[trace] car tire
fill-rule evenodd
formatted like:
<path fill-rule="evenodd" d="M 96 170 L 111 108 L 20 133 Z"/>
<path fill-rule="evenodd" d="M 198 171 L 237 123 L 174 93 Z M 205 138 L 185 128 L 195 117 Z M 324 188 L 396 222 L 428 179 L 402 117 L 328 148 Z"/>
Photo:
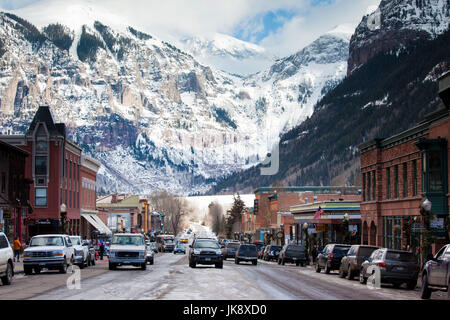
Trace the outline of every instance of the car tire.
<path fill-rule="evenodd" d="M 285 265 L 285 261 L 284 257 L 281 261 L 281 264 L 284 265 Z"/>
<path fill-rule="evenodd" d="M 59 269 L 60 273 L 65 274 L 67 273 L 68 265 L 66 261 L 65 260 L 63 266 L 59 267 L 61 268 Z M 35 271 L 37 274 L 36 270 L 35 268 Z"/>
<path fill-rule="evenodd" d="M 280 264 L 281 266 L 281 260 L 279 258 L 277 262 L 279 266 Z"/>
<path fill-rule="evenodd" d="M 113 263 L 109 263 L 109 270 L 116 270 L 116 265 Z"/>
<path fill-rule="evenodd" d="M 13 268 L 12 264 L 8 262 L 7 264 L 6 273 L 1 279 L 3 285 L 11 285 L 12 281 L 13 273 Z"/>
<path fill-rule="evenodd" d="M 325 264 L 325 269 L 324 270 L 325 274 L 330 274 L 330 270 L 331 271 L 328 265 L 328 263 Z"/>
<path fill-rule="evenodd" d="M 349 265 L 348 269 L 347 278 L 349 280 L 353 280 L 354 278 L 354 272 L 351 265 L 350 267 Z"/>
<path fill-rule="evenodd" d="M 217 268 L 222 269 L 223 267 L 223 262 L 215 264 L 215 268 Z"/>
<path fill-rule="evenodd" d="M 297 268 L 300 264 L 300 262 L 297 261 L 296 264 Z"/>
<path fill-rule="evenodd" d="M 407 289 L 410 290 L 414 290 L 416 288 L 417 284 L 417 280 L 414 280 L 407 282 Z"/>
<path fill-rule="evenodd" d="M 342 263 L 339 269 L 339 277 L 341 278 L 345 278 L 346 275 L 343 269 Z"/>
<path fill-rule="evenodd" d="M 315 269 L 316 273 L 320 273 L 321 271 L 321 269 L 318 262 L 317 261 Z"/>
<path fill-rule="evenodd" d="M 41 272 L 41 268 L 39 267 L 34 267 L 34 271 L 36 274 L 40 274 Z"/>
<path fill-rule="evenodd" d="M 430 299 L 432 292 L 432 291 L 429 287 L 428 279 L 427 274 L 424 274 L 422 278 L 421 296 L 421 299 Z"/>
<path fill-rule="evenodd" d="M 92 260 L 89 254 L 87 261 L 87 267 L 90 267 L 91 266 L 91 262 Z"/>
<path fill-rule="evenodd" d="M 257 265 L 257 261 L 256 260 L 251 263 L 256 266 Z"/>
<path fill-rule="evenodd" d="M 33 270 L 32 269 L 31 267 L 24 267 L 24 274 L 27 275 L 31 275 Z"/>
<path fill-rule="evenodd" d="M 362 284 L 366 284 L 367 280 L 364 276 L 363 271 L 362 269 L 360 272 L 359 278 L 359 282 Z"/>
<path fill-rule="evenodd" d="M 145 271 L 147 268 L 147 263 L 145 262 L 146 263 L 142 263 L 141 266 L 141 270 Z"/>
<path fill-rule="evenodd" d="M 153 265 L 154 264 L 154 260 L 151 260 L 150 263 L 150 265 Z"/>
<path fill-rule="evenodd" d="M 396 282 L 394 284 L 393 282 L 393 287 L 396 289 L 400 288 L 402 284 L 403 283 Z"/>

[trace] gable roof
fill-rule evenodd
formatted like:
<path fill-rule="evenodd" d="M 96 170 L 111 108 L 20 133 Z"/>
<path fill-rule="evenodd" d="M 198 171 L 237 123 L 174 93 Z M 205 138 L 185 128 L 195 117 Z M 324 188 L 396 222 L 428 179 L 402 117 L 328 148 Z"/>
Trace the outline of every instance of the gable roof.
<path fill-rule="evenodd" d="M 59 123 L 55 124 L 52 114 L 48 105 L 41 105 L 38 109 L 31 123 L 27 132 L 27 135 L 31 135 L 33 134 L 37 124 L 40 122 L 44 122 L 46 125 L 48 131 L 51 136 L 61 136 L 66 137 L 66 131 L 64 123 Z"/>

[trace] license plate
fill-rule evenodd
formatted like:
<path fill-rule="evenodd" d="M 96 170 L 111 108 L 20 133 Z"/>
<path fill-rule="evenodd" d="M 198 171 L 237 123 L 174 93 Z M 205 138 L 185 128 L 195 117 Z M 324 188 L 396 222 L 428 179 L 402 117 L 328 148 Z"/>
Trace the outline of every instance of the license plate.
<path fill-rule="evenodd" d="M 205 258 L 205 261 L 211 261 L 211 258 Z"/>
<path fill-rule="evenodd" d="M 403 271 L 406 269 L 403 267 L 396 267 L 396 270 L 399 271 Z"/>
<path fill-rule="evenodd" d="M 293 258 L 293 260 L 297 260 L 297 258 Z"/>
<path fill-rule="evenodd" d="M 43 266 L 46 264 L 41 262 L 40 265 Z"/>

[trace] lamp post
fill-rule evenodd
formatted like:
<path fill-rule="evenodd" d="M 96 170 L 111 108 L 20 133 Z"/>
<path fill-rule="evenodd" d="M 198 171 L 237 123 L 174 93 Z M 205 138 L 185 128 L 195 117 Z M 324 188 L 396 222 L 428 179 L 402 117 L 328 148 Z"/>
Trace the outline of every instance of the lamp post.
<path fill-rule="evenodd" d="M 64 235 L 66 232 L 66 226 L 67 208 L 65 204 L 63 202 L 60 207 L 60 214 L 61 230 Z"/>
<path fill-rule="evenodd" d="M 306 256 L 306 260 L 308 263 L 309 259 L 309 248 L 308 231 L 308 224 L 309 223 L 305 222 L 302 227 L 303 227 L 303 231 L 305 240 L 304 241 L 304 247 Z"/>
<path fill-rule="evenodd" d="M 345 213 L 344 216 L 344 218 L 342 222 L 343 227 L 344 231 L 343 229 L 344 235 L 343 233 L 344 239 L 344 243 L 348 243 L 350 239 L 349 238 L 349 222 L 350 218 L 348 213 Z"/>

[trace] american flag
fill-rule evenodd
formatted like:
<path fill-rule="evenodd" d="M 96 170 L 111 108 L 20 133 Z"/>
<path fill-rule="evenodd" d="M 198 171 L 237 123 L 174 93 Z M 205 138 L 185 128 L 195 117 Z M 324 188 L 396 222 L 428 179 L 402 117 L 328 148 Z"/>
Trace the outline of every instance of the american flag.
<path fill-rule="evenodd" d="M 320 206 L 319 207 L 314 216 L 313 219 L 314 220 L 320 219 L 320 218 L 324 211 L 323 210 Z"/>

